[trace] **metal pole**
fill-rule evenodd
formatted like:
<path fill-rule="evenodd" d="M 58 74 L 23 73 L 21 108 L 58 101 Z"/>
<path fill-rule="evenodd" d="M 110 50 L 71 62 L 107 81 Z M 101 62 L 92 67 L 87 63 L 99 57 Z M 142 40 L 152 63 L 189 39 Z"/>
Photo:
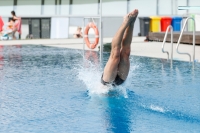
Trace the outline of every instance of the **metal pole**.
<path fill-rule="evenodd" d="M 46 1 L 42 0 L 41 1 L 41 15 L 45 14 L 44 13 L 44 2 Z"/>
<path fill-rule="evenodd" d="M 85 59 L 85 40 L 84 42 L 85 36 L 84 32 L 85 22 L 85 18 L 83 16 L 83 28 L 82 26 L 83 32 L 83 62 Z"/>
<path fill-rule="evenodd" d="M 57 0 L 55 0 L 55 15 L 57 15 Z"/>
<path fill-rule="evenodd" d="M 130 9 L 129 8 L 130 0 L 127 0 L 127 13 L 129 13 Z"/>
<path fill-rule="evenodd" d="M 189 6 L 189 0 L 187 0 L 187 6 Z M 188 9 L 187 11 L 187 15 L 189 13 Z"/>
<path fill-rule="evenodd" d="M 177 43 L 176 50 L 178 54 L 185 54 L 189 56 L 189 60 L 191 63 L 191 55 L 188 53 L 183 53 L 178 51 L 180 50 L 178 50 L 180 42 L 182 38 L 182 34 L 183 34 L 185 28 L 189 18 L 186 19 L 184 24 L 180 35 Z"/>
<path fill-rule="evenodd" d="M 185 54 L 189 56 L 190 61 L 191 63 L 191 55 L 188 53 L 183 53 L 178 51 L 179 46 L 182 36 L 183 33 L 187 23 L 189 19 L 193 20 L 194 24 L 193 35 L 193 64 L 195 60 L 195 33 L 196 27 L 194 18 L 190 17 L 188 17 L 185 21 L 184 25 L 179 38 L 177 44 L 176 49 L 177 53 L 181 54 Z"/>
<path fill-rule="evenodd" d="M 178 6 L 177 1 L 177 0 L 175 0 L 175 8 L 177 8 L 177 4 Z M 175 10 L 175 14 L 177 15 L 177 10 Z"/>
<path fill-rule="evenodd" d="M 170 28 L 171 30 L 171 64 L 173 61 L 173 28 L 170 24 L 167 28 L 164 38 L 162 46 L 162 51 L 163 53 L 167 53 L 168 58 L 167 58 L 169 61 L 169 52 L 164 50 L 164 46 L 167 38 L 167 35 L 169 31 Z"/>
<path fill-rule="evenodd" d="M 171 27 L 171 65 L 173 61 L 173 27 L 171 25 L 170 29 Z"/>
<path fill-rule="evenodd" d="M 83 32 L 83 51 L 85 51 L 85 42 L 84 41 L 85 37 L 84 32 L 85 22 L 85 18 L 83 18 L 83 28 L 82 26 Z"/>
<path fill-rule="evenodd" d="M 194 25 L 193 29 L 194 27 L 193 32 L 193 64 L 195 61 L 195 42 L 196 30 L 196 26 L 195 19 L 193 19 Z"/>
<path fill-rule="evenodd" d="M 156 14 L 159 15 L 159 0 L 157 0 L 157 5 L 156 10 Z"/>
<path fill-rule="evenodd" d="M 100 61 L 102 66 L 103 62 L 103 42 L 102 29 L 103 29 L 102 26 L 102 0 L 100 0 Z"/>
<path fill-rule="evenodd" d="M 173 15 L 173 6 L 174 8 L 173 4 L 173 0 L 171 0 L 171 15 Z"/>
<path fill-rule="evenodd" d="M 17 7 L 18 3 L 17 5 L 18 1 L 16 0 L 14 0 L 13 6 L 13 10 L 16 11 L 17 9 Z"/>

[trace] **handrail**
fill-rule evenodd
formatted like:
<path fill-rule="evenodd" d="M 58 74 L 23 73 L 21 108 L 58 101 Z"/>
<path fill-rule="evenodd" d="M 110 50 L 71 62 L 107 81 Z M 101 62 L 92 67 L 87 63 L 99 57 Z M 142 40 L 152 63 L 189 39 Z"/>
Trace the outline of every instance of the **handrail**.
<path fill-rule="evenodd" d="M 200 6 L 178 6 L 178 10 L 200 10 Z"/>
<path fill-rule="evenodd" d="M 193 63 L 195 60 L 195 33 L 196 27 L 194 18 L 190 17 L 188 17 L 185 21 L 185 22 L 180 35 L 177 43 L 176 50 L 178 54 L 185 54 L 189 56 L 190 60 L 191 63 L 191 55 L 188 53 L 179 52 L 178 50 L 180 42 L 182 38 L 182 33 L 183 35 L 184 30 L 189 19 L 193 20 L 194 24 L 193 31 Z"/>
<path fill-rule="evenodd" d="M 171 63 L 173 60 L 173 28 L 170 24 L 167 28 L 164 38 L 162 46 L 162 51 L 163 53 L 167 53 L 168 57 L 168 61 L 169 59 L 169 52 L 164 50 L 164 46 L 166 41 L 169 30 L 170 28 L 171 30 Z"/>

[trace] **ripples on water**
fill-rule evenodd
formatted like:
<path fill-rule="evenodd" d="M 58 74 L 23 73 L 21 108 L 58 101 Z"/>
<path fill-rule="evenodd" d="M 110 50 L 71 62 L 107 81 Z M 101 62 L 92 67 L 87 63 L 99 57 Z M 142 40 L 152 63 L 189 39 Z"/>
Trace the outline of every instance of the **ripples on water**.
<path fill-rule="evenodd" d="M 0 132 L 93 132 L 172 132 L 200 132 L 200 103 L 200 85 L 199 81 L 200 77 L 200 67 L 197 63 L 193 69 L 192 65 L 186 62 L 174 61 L 173 67 L 165 60 L 151 58 L 132 56 L 130 57 L 131 63 L 131 67 L 129 75 L 126 81 L 123 85 L 116 87 L 108 86 L 103 86 L 100 82 L 103 70 L 99 62 L 98 53 L 89 51 L 85 51 L 75 50 L 31 45 L 27 46 L 15 45 L 17 46 L 0 46 L 0 53 Z M 108 58 L 109 54 L 104 53 L 104 66 Z"/>

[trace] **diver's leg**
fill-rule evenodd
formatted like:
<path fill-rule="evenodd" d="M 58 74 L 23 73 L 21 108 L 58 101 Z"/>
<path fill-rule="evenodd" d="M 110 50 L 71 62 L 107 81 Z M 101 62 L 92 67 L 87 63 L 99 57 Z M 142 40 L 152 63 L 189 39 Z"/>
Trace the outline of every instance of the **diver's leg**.
<path fill-rule="evenodd" d="M 112 46 L 112 47 L 109 59 L 104 69 L 103 78 L 104 81 L 106 82 L 110 82 L 114 81 L 117 75 L 119 62 L 120 62 L 120 53 L 122 41 L 124 34 L 124 33 L 126 29 L 130 24 L 132 22 L 133 18 L 130 14 L 130 13 L 126 15 L 122 24 L 116 34 L 113 38 L 111 46 Z"/>
<path fill-rule="evenodd" d="M 133 33 L 134 23 L 136 19 L 138 14 L 138 10 L 134 10 L 132 13 L 132 16 L 134 16 L 134 20 L 131 23 L 127 28 L 124 35 L 122 42 L 122 46 L 120 56 L 120 60 L 118 68 L 118 73 L 117 73 L 119 77 L 123 80 L 125 80 L 127 78 L 129 71 L 130 67 L 130 63 L 129 58 L 131 50 L 131 46 L 129 45 L 131 45 Z"/>

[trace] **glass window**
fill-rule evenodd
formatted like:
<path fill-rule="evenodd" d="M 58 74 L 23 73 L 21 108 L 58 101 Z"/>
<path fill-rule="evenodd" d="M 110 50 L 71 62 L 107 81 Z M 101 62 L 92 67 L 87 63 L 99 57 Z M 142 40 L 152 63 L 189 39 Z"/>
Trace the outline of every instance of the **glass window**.
<path fill-rule="evenodd" d="M 13 0 L 0 0 L 0 12 L 1 10 L 0 15 L 3 16 L 11 16 L 11 12 L 13 9 Z"/>
<path fill-rule="evenodd" d="M 129 7 L 129 9 L 130 11 L 134 9 L 138 9 L 139 11 L 139 16 L 146 16 L 157 15 L 157 0 L 130 0 Z"/>
<path fill-rule="evenodd" d="M 30 16 L 28 15 L 32 16 L 41 15 L 41 0 L 17 0 L 16 14 L 19 16 L 25 16 L 27 15 Z"/>
<path fill-rule="evenodd" d="M 70 11 L 72 15 L 97 15 L 98 13 L 98 0 L 73 0 L 72 4 L 70 8 L 71 8 L 71 11 Z"/>
<path fill-rule="evenodd" d="M 123 15 L 122 16 L 126 14 L 127 14 L 127 0 L 114 0 L 116 1 L 112 0 L 101 0 L 103 1 L 102 8 L 102 14 L 105 15 L 113 15 L 118 16 L 121 15 L 119 16 Z"/>

